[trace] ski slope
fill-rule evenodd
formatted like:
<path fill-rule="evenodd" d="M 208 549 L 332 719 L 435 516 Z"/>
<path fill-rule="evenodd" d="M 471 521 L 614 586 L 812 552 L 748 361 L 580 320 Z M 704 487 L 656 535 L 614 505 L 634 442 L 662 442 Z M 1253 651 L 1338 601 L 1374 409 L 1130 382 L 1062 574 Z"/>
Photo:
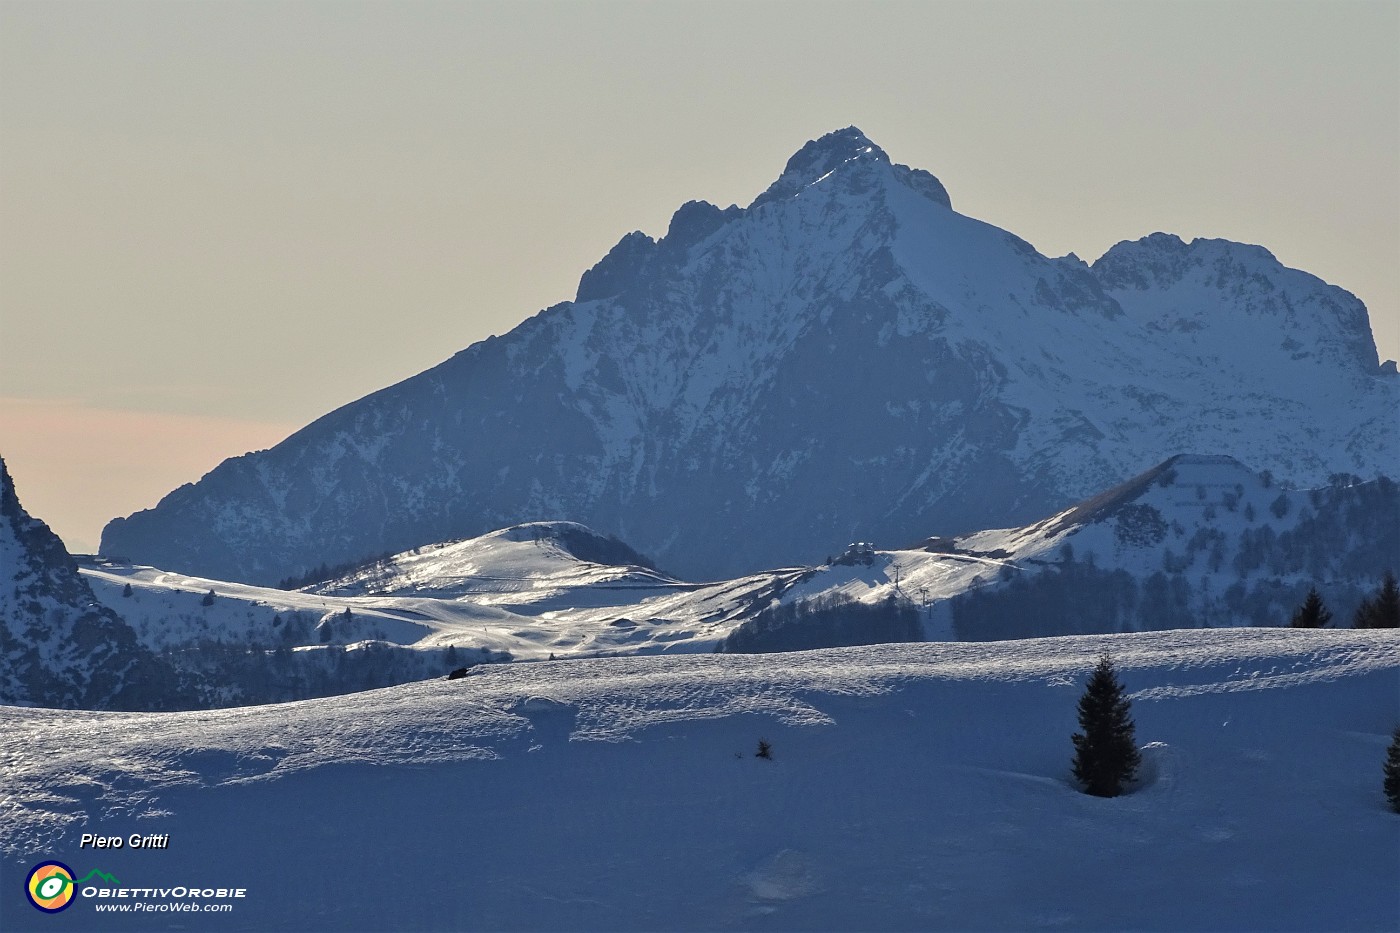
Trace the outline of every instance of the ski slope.
<path fill-rule="evenodd" d="M 83 874 L 97 868 L 132 886 L 224 884 L 248 889 L 229 915 L 104 915 L 101 929 L 411 930 L 932 929 L 987 930 L 1392 930 L 1400 925 L 1400 816 L 1386 811 L 1380 785 L 1385 746 L 1400 717 L 1400 641 L 1395 632 L 1244 630 L 1069 637 L 984 644 L 918 644 L 751 656 L 702 655 L 602 659 L 479 668 L 480 673 L 324 700 L 190 713 L 139 714 L 0 708 L 0 771 L 7 793 L 0 811 L 0 926 L 8 931 L 98 928 L 90 897 L 51 917 L 31 909 L 20 894 L 24 871 L 41 858 L 58 858 Z M 1069 784 L 1070 737 L 1084 677 L 1102 650 L 1111 651 L 1130 693 L 1146 767 L 1135 793 L 1108 801 L 1078 794 Z M 168 851 L 78 849 L 80 833 L 170 834 Z M 753 757 L 759 738 L 772 742 L 773 761 Z"/>

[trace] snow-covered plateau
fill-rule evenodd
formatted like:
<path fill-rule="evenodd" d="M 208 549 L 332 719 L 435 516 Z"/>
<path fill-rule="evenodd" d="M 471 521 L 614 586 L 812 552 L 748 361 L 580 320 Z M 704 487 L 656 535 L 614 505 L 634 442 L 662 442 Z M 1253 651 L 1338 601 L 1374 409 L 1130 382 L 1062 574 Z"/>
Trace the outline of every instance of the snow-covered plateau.
<path fill-rule="evenodd" d="M 282 930 L 1393 930 L 1400 926 L 1400 817 L 1385 808 L 1380 765 L 1400 712 L 1400 639 L 1394 631 L 1238 630 L 1066 637 L 991 643 L 895 645 L 762 655 L 702 655 L 566 661 L 481 667 L 474 674 L 324 700 L 190 713 L 113 713 L 1 707 L 0 928 L 7 930 Z M 1076 703 L 1091 665 L 1109 650 L 1130 693 L 1144 765 L 1132 793 L 1107 800 L 1079 794 L 1068 773 Z M 228 914 L 133 913 L 150 895 L 119 900 L 85 896 L 51 917 L 25 903 L 22 880 L 32 864 L 60 860 L 82 877 L 100 870 L 124 888 L 244 888 Z M 83 835 L 169 837 L 164 849 L 79 847 Z M 771 761 L 754 756 L 760 739 L 771 743 Z M 99 903 L 129 908 L 97 917 Z"/>

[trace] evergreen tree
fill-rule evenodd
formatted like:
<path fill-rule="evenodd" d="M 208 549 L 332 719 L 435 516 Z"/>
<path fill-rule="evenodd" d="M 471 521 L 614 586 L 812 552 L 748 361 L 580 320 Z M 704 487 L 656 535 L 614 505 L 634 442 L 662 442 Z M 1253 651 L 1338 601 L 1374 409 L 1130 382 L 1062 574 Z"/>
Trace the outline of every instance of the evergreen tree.
<path fill-rule="evenodd" d="M 1296 610 L 1291 619 L 1290 626 L 1297 628 L 1318 628 L 1325 627 L 1332 618 L 1332 614 L 1324 605 L 1315 587 L 1310 590 L 1302 605 Z"/>
<path fill-rule="evenodd" d="M 1090 676 L 1084 694 L 1078 704 L 1078 718 L 1082 732 L 1072 736 L 1075 751 L 1073 773 L 1088 794 L 1104 797 L 1114 797 L 1122 793 L 1124 784 L 1133 780 L 1140 764 L 1140 755 L 1136 746 L 1133 720 L 1129 714 L 1130 704 L 1124 694 L 1124 686 L 1118 681 L 1110 656 L 1104 653 Z"/>
<path fill-rule="evenodd" d="M 1387 757 L 1384 767 L 1384 777 L 1383 788 L 1391 807 L 1395 812 L 1400 813 L 1400 726 L 1394 730 L 1392 741 L 1388 748 Z"/>
<path fill-rule="evenodd" d="M 1400 628 L 1400 586 L 1393 572 L 1387 571 L 1384 577 L 1382 587 L 1376 598 L 1376 613 L 1373 627 L 1382 628 Z"/>
<path fill-rule="evenodd" d="M 201 606 L 208 607 L 213 605 L 215 600 L 215 593 L 211 588 L 204 596 L 201 601 Z"/>
<path fill-rule="evenodd" d="M 129 582 L 124 585 L 122 592 L 122 597 L 130 597 L 134 594 L 131 586 Z"/>
<path fill-rule="evenodd" d="M 1354 624 L 1354 628 L 1400 628 L 1400 590 L 1395 575 L 1387 570 L 1380 591 L 1373 597 L 1365 599 L 1357 609 Z"/>

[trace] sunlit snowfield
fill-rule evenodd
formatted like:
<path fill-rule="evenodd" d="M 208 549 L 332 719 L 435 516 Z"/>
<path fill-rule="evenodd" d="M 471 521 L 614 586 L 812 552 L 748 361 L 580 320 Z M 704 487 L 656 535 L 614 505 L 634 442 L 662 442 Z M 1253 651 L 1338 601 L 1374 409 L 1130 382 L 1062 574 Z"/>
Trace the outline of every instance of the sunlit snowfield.
<path fill-rule="evenodd" d="M 0 830 L 5 852 L 4 929 L 91 929 L 98 922 L 88 901 L 52 917 L 33 911 L 19 894 L 23 871 L 42 857 L 60 858 L 82 873 L 98 867 L 133 885 L 205 880 L 249 888 L 234 914 L 198 918 L 197 928 L 304 929 L 1395 929 L 1400 923 L 1400 816 L 1387 811 L 1380 784 L 1385 745 L 1400 716 L 1400 640 L 1394 632 L 1239 630 L 1073 637 L 987 644 L 919 644 L 770 655 L 631 658 L 494 666 L 469 677 L 276 706 L 171 714 L 122 714 L 3 708 L 0 748 L 7 785 Z M 1101 650 L 1110 648 L 1132 697 L 1145 763 L 1141 788 L 1111 801 L 1083 796 L 1069 784 L 1070 739 L 1085 673 Z M 168 851 L 78 851 L 81 832 L 169 832 Z M 102 929 L 192 928 L 189 916 L 102 917 Z M 773 761 L 754 757 L 759 738 L 772 742 Z"/>

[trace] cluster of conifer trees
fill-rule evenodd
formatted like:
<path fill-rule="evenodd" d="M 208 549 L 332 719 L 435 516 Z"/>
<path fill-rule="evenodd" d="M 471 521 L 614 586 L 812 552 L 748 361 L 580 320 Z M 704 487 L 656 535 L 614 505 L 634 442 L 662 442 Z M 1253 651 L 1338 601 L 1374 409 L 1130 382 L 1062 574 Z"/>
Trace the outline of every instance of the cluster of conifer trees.
<path fill-rule="evenodd" d="M 1387 572 L 1379 589 L 1374 596 L 1364 598 L 1353 616 L 1353 627 L 1358 629 L 1369 628 L 1400 628 L 1400 587 L 1393 572 Z M 1318 628 L 1327 627 L 1333 617 L 1314 586 L 1309 591 L 1304 601 L 1291 617 L 1290 626 L 1297 628 Z"/>
<path fill-rule="evenodd" d="M 759 653 L 861 645 L 922 641 L 922 634 L 917 609 L 907 601 L 891 597 L 875 604 L 863 604 L 839 593 L 830 593 L 811 599 L 766 607 L 731 632 L 716 648 L 716 652 Z"/>

